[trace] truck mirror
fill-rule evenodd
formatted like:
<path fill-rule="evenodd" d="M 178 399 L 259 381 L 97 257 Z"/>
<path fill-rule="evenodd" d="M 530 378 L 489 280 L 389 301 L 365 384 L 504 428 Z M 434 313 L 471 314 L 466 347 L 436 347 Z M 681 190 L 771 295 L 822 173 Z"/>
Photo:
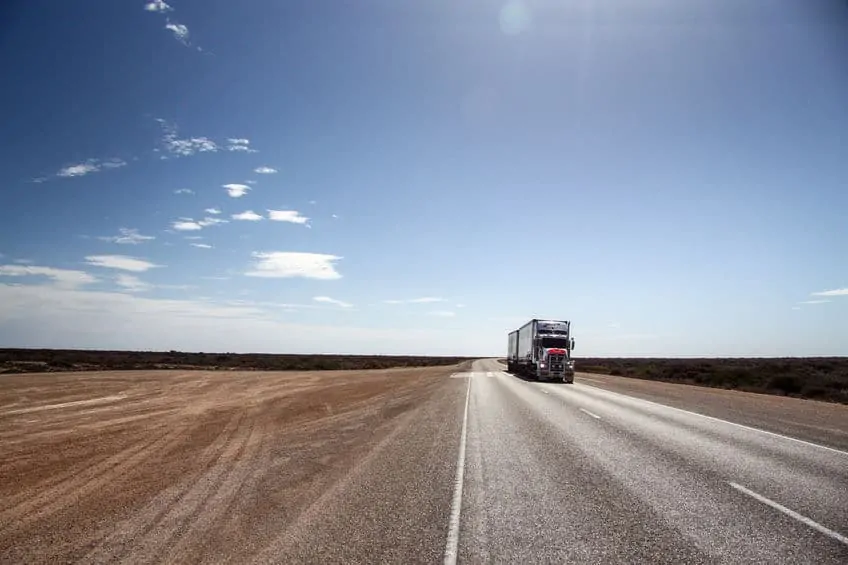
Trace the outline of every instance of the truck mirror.
<path fill-rule="evenodd" d="M 574 338 L 571 338 L 571 349 L 573 350 L 575 347 L 575 342 Z"/>

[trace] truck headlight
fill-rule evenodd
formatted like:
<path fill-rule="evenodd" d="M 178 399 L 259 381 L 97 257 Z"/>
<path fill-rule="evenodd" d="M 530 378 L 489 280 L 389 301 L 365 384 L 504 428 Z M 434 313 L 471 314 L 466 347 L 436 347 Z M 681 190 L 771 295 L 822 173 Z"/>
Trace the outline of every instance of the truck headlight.
<path fill-rule="evenodd" d="M 539 367 L 544 369 L 546 366 L 547 365 L 543 362 L 539 364 Z"/>

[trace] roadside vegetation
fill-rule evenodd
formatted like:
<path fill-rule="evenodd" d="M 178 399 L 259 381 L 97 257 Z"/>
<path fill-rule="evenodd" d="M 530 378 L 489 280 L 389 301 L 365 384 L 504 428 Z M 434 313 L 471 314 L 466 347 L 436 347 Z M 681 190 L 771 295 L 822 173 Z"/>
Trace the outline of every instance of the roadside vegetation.
<path fill-rule="evenodd" d="M 830 357 L 826 358 L 740 358 L 666 359 L 660 358 L 581 358 L 575 360 L 575 371 L 626 377 L 738 390 L 828 401 L 848 404 L 848 357 Z"/>
<path fill-rule="evenodd" d="M 458 364 L 472 359 L 463 357 L 391 356 L 241 354 L 229 353 L 112 351 L 33 349 L 0 349 L 0 373 L 124 370 L 173 369 L 228 370 L 303 371 L 330 370 L 363 370 L 402 367 L 420 367 Z"/>

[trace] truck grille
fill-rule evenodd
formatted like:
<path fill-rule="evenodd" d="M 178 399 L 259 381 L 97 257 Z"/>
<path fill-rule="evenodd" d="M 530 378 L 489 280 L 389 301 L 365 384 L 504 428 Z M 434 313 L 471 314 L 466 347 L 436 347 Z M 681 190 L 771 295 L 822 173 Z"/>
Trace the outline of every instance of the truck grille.
<path fill-rule="evenodd" d="M 550 371 L 555 373 L 559 373 L 564 372 L 564 355 L 555 355 L 553 354 L 549 356 Z"/>

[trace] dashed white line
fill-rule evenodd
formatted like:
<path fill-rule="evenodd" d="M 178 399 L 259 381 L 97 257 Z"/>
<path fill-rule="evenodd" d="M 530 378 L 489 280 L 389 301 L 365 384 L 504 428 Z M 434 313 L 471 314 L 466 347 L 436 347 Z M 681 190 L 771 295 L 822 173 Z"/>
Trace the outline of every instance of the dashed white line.
<path fill-rule="evenodd" d="M 579 410 L 596 419 L 601 419 L 600 416 L 597 415 L 583 408 L 580 408 Z"/>
<path fill-rule="evenodd" d="M 451 507 L 448 532 L 443 563 L 447 565 L 455 565 L 457 561 L 460 523 L 460 517 L 462 502 L 462 492 L 463 488 L 467 430 L 468 410 L 472 380 L 469 379 L 466 393 L 466 397 L 457 463 L 453 497 Z"/>
<path fill-rule="evenodd" d="M 843 544 L 848 545 L 848 538 L 819 524 L 811 519 L 804 516 L 769 499 L 734 482 L 729 482 L 730 486 L 739 491 L 759 501 L 816 530 L 838 541 Z"/>
<path fill-rule="evenodd" d="M 732 425 L 740 428 L 765 434 L 775 437 L 826 450 L 843 455 L 848 455 L 848 451 L 838 449 L 773 432 L 706 415 L 699 413 L 667 405 L 620 393 L 613 392 L 605 389 L 588 384 L 583 385 L 584 386 L 609 394 L 665 408 L 719 422 Z"/>

